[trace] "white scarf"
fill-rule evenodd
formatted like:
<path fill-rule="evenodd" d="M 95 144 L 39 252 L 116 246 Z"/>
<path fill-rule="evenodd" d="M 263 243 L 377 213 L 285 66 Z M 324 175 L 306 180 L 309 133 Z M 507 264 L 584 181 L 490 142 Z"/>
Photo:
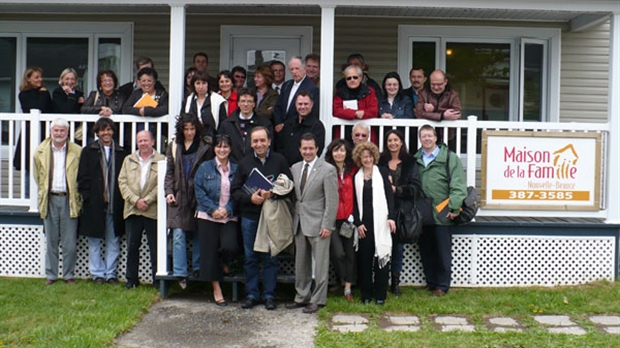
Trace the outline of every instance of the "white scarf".
<path fill-rule="evenodd" d="M 375 240 L 375 255 L 378 259 L 379 268 L 383 268 L 391 260 L 392 240 L 389 227 L 387 223 L 388 217 L 388 207 L 387 200 L 384 188 L 383 178 L 377 166 L 373 165 L 372 195 L 373 199 L 373 224 Z M 364 178 L 363 169 L 359 169 L 355 176 L 355 181 L 356 197 L 361 220 L 363 216 L 363 194 Z"/>

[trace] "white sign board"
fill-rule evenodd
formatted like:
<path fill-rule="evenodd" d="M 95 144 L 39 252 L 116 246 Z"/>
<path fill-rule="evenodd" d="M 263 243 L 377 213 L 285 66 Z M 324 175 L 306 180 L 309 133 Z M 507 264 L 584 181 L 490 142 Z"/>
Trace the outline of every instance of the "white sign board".
<path fill-rule="evenodd" d="M 482 144 L 482 181 L 481 206 L 487 209 L 541 210 L 600 210 L 601 135 L 596 133 L 483 131 Z"/>

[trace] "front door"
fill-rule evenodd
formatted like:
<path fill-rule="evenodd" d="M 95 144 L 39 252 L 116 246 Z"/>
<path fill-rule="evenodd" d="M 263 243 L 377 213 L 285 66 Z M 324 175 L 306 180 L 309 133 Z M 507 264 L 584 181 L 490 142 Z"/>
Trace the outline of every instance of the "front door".
<path fill-rule="evenodd" d="M 273 27 L 251 26 L 222 26 L 221 46 L 221 69 L 231 69 L 235 66 L 243 66 L 247 71 L 246 85 L 251 88 L 254 84 L 253 77 L 256 67 L 274 60 L 282 61 L 286 65 L 289 59 L 295 56 L 303 56 L 312 52 L 312 27 Z M 287 79 L 291 78 L 287 68 Z"/>

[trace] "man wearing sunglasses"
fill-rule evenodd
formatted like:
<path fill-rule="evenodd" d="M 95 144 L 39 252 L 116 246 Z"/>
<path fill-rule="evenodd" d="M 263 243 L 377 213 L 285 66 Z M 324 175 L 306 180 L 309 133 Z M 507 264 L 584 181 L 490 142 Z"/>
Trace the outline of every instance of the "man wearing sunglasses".
<path fill-rule="evenodd" d="M 346 85 L 338 90 L 334 96 L 333 105 L 333 113 L 334 117 L 351 120 L 358 120 L 374 118 L 378 118 L 378 101 L 374 89 L 362 83 L 363 76 L 363 72 L 361 68 L 355 65 L 351 65 L 345 69 L 345 77 Z M 374 131 L 371 135 L 371 141 L 377 145 L 377 137 Z M 339 127 L 335 131 L 335 138 L 339 138 L 340 134 Z"/>

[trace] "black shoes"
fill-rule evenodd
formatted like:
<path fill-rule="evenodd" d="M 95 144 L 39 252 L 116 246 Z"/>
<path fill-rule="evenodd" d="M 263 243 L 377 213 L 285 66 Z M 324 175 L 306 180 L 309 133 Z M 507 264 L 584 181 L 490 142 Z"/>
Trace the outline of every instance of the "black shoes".
<path fill-rule="evenodd" d="M 111 278 L 107 280 L 108 283 L 114 285 L 118 284 L 119 282 L 117 278 Z"/>
<path fill-rule="evenodd" d="M 313 314 L 317 312 L 321 306 L 311 303 L 312 304 L 308 304 L 302 311 L 303 313 L 308 314 Z"/>
<path fill-rule="evenodd" d="M 104 278 L 100 277 L 96 277 L 94 280 L 94 283 L 101 285 L 103 285 L 105 282 Z"/>
<path fill-rule="evenodd" d="M 137 288 L 139 284 L 130 282 L 127 282 L 125 286 L 123 287 L 128 290 L 129 290 L 133 288 Z"/>
<path fill-rule="evenodd" d="M 257 305 L 259 303 L 258 300 L 256 300 L 250 297 L 247 297 L 243 303 L 241 307 L 241 308 L 246 309 L 250 309 Z"/>
<path fill-rule="evenodd" d="M 265 308 L 268 310 L 275 310 L 277 307 L 275 299 L 271 298 L 267 298 L 266 300 L 265 298 Z"/>

